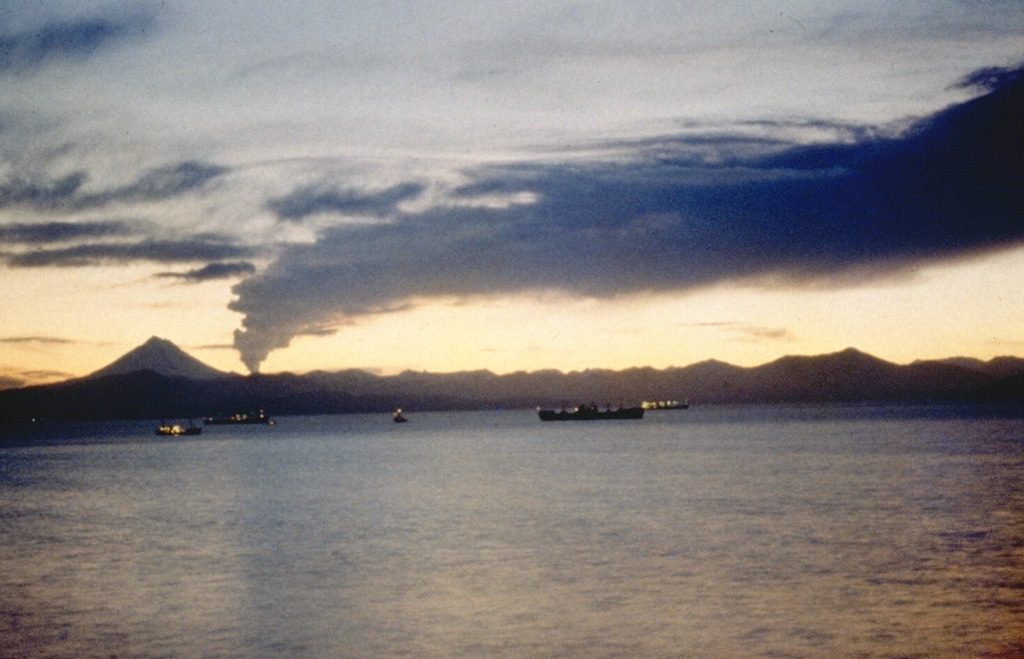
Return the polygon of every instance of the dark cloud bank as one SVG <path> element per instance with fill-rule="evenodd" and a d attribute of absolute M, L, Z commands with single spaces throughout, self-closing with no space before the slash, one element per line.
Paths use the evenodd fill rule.
<path fill-rule="evenodd" d="M 298 221 L 308 213 L 364 207 L 382 215 L 379 224 L 345 224 L 325 230 L 315 244 L 290 247 L 271 268 L 238 284 L 232 308 L 246 314 L 235 341 L 245 363 L 254 371 L 271 350 L 286 346 L 294 336 L 342 324 L 346 318 L 404 308 L 415 297 L 488 295 L 536 290 L 556 290 L 597 297 L 692 288 L 722 280 L 771 276 L 775 280 L 840 283 L 852 278 L 881 275 L 925 261 L 982 252 L 1020 243 L 1024 237 L 1024 82 L 1018 69 L 985 69 L 962 82 L 984 93 L 918 122 L 898 136 L 881 136 L 877 130 L 843 128 L 848 139 L 837 143 L 806 145 L 728 136 L 673 136 L 632 145 L 633 159 L 591 164 L 523 164 L 475 172 L 474 182 L 455 193 L 461 199 L 530 192 L 536 201 L 502 207 L 455 204 L 419 213 L 399 213 L 394 205 L 419 190 L 403 186 L 377 195 L 311 193 L 307 188 L 268 205 L 283 220 Z"/>

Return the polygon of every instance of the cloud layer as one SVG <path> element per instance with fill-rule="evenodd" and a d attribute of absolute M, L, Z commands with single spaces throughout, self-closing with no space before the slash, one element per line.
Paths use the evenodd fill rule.
<path fill-rule="evenodd" d="M 177 232 L 187 235 L 173 238 L 158 234 L 175 233 L 149 223 L 118 220 L 68 220 L 0 223 L 0 262 L 14 268 L 71 267 L 144 261 L 163 263 L 214 261 L 203 268 L 179 275 L 183 281 L 195 282 L 252 273 L 253 264 L 221 261 L 253 257 L 260 251 L 258 247 L 242 244 L 225 234 Z M 147 206 L 177 200 L 197 192 L 228 171 L 225 167 L 202 162 L 186 161 L 145 171 L 128 183 L 86 191 L 87 173 L 78 172 L 54 179 L 42 177 L 31 179 L 13 177 L 0 184 L 0 212 L 8 208 L 22 210 L 48 217 L 53 215 L 70 216 L 100 209 Z M 22 248 L 10 250 L 6 246 Z"/>
<path fill-rule="evenodd" d="M 246 315 L 235 342 L 247 366 L 254 371 L 271 350 L 287 346 L 294 336 L 338 326 L 356 317 L 405 308 L 417 299 L 444 296 L 462 297 L 553 290 L 594 297 L 688 289 L 724 280 L 769 277 L 775 281 L 836 283 L 911 267 L 926 259 L 950 258 L 1021 243 L 1024 237 L 1024 83 L 1017 70 L 979 72 L 963 83 L 983 86 L 988 93 L 921 120 L 894 136 L 869 128 L 832 127 L 845 139 L 827 143 L 803 144 L 732 134 L 684 134 L 614 146 L 615 159 L 552 163 L 523 163 L 468 172 L 475 180 L 452 193 L 452 203 L 416 213 L 393 213 L 376 223 L 341 223 L 324 230 L 314 244 L 290 246 L 268 270 L 238 284 L 232 308 Z M 403 194 L 317 196 L 304 187 L 286 198 L 290 202 L 271 206 L 284 221 L 315 211 L 392 210 L 395 202 L 415 192 L 415 186 L 397 186 Z M 472 200 L 510 195 L 531 202 L 473 205 Z"/>
<path fill-rule="evenodd" d="M 197 239 L 171 240 L 157 240 L 149 239 L 130 243 L 90 243 L 60 248 L 42 249 L 7 255 L 5 260 L 9 266 L 21 268 L 54 266 L 65 267 L 77 267 L 105 263 L 125 263 L 143 261 L 166 263 L 222 260 L 253 256 L 256 250 L 251 247 L 224 241 Z"/>
<path fill-rule="evenodd" d="M 229 171 L 225 167 L 203 162 L 187 161 L 153 169 L 145 172 L 129 183 L 96 191 L 86 191 L 85 185 L 89 178 L 87 172 L 79 171 L 55 179 L 40 177 L 32 178 L 14 177 L 0 183 L 0 208 L 21 206 L 39 210 L 60 210 L 69 211 L 96 208 L 118 203 L 157 202 L 175 198 L 201 188 Z"/>
<path fill-rule="evenodd" d="M 127 223 L 120 221 L 67 222 L 59 221 L 40 223 L 16 223 L 0 225 L 0 244 L 6 243 L 41 244 L 54 243 L 80 239 L 89 239 L 130 235 L 133 231 Z"/>
<path fill-rule="evenodd" d="M 337 186 L 307 186 L 296 190 L 282 197 L 270 200 L 266 206 L 282 220 L 299 221 L 311 215 L 323 213 L 337 213 L 349 215 L 370 215 L 381 216 L 391 214 L 400 202 L 416 198 L 423 190 L 423 185 L 406 183 L 378 192 L 370 193 L 349 189 L 343 189 Z"/>
<path fill-rule="evenodd" d="M 255 273 L 256 269 L 255 265 L 247 261 L 238 261 L 236 262 L 223 262 L 211 263 L 203 267 L 182 272 L 168 272 L 158 273 L 156 277 L 177 279 L 185 283 L 196 283 L 224 279 L 230 279 Z"/>
<path fill-rule="evenodd" d="M 121 40 L 141 36 L 151 24 L 151 17 L 145 13 L 118 17 L 89 17 L 71 21 L 51 21 L 36 29 L 17 32 L 0 32 L 0 73 L 25 73 L 39 68 L 51 62 L 63 60 L 80 60 L 88 58 L 100 50 Z"/>

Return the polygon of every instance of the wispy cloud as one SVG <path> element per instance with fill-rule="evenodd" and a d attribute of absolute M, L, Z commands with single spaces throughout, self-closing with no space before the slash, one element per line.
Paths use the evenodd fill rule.
<path fill-rule="evenodd" d="M 133 181 L 125 185 L 111 187 L 93 192 L 84 191 L 84 186 L 89 177 L 85 172 L 77 172 L 54 179 L 39 178 L 29 179 L 18 176 L 0 184 L 0 208 L 11 206 L 24 206 L 40 210 L 77 210 L 100 207 L 117 202 L 155 202 L 167 200 L 196 191 L 229 171 L 227 167 L 196 161 L 186 161 L 153 169 L 145 172 Z"/>
<path fill-rule="evenodd" d="M 0 344 L 42 344 L 59 345 L 72 344 L 77 342 L 65 338 L 42 336 L 18 336 L 16 337 L 0 337 Z"/>
<path fill-rule="evenodd" d="M 55 179 L 43 179 L 37 178 L 32 180 L 21 177 L 11 179 L 0 184 L 0 208 L 18 205 L 22 205 L 39 208 L 50 208 L 66 204 L 72 200 L 87 178 L 83 172 L 77 172 Z"/>
<path fill-rule="evenodd" d="M 23 386 L 26 382 L 23 378 L 12 377 L 0 374 L 0 390 L 17 388 Z"/>
<path fill-rule="evenodd" d="M 274 212 L 280 219 L 294 221 L 319 213 L 335 213 L 345 215 L 369 215 L 378 216 L 387 215 L 395 211 L 398 204 L 417 197 L 423 192 L 423 186 L 415 183 L 405 183 L 377 192 L 366 192 L 327 185 L 318 185 L 302 187 L 282 197 L 270 200 L 267 204 L 267 208 Z"/>
<path fill-rule="evenodd" d="M 0 389 L 16 388 L 39 383 L 66 379 L 72 375 L 63 371 L 47 370 L 21 370 L 9 369 L 0 369 Z M 6 345 L 19 350 L 26 349 L 36 353 L 45 352 L 54 347 L 76 346 L 82 342 L 60 337 L 37 335 L 15 336 L 0 337 L 0 345 Z"/>
<path fill-rule="evenodd" d="M 185 272 L 163 272 L 155 275 L 160 278 L 177 279 L 185 283 L 200 283 L 215 280 L 229 279 L 252 274 L 256 271 L 255 265 L 247 261 L 239 261 L 235 262 L 222 262 L 209 264 L 201 268 L 189 270 Z"/>
<path fill-rule="evenodd" d="M 234 346 L 229 343 L 223 343 L 221 344 L 211 344 L 190 346 L 190 350 L 215 351 L 231 351 L 235 350 Z"/>
<path fill-rule="evenodd" d="M 64 222 L 46 222 L 37 224 L 19 223 L 4 225 L 0 224 L 0 243 L 23 244 L 41 244 L 65 242 L 82 239 L 92 239 L 104 237 L 132 235 L 134 231 L 127 223 L 120 221 L 93 221 L 80 223 Z"/>
<path fill-rule="evenodd" d="M 19 253 L 0 254 L 0 258 L 11 267 L 23 268 L 42 267 L 78 267 L 102 264 L 120 264 L 143 261 L 165 263 L 186 263 L 200 261 L 218 261 L 252 257 L 260 251 L 255 247 L 228 242 L 193 238 L 182 240 L 146 240 L 130 243 L 86 243 L 63 248 L 41 249 Z"/>
<path fill-rule="evenodd" d="M 5 389 L 9 389 L 70 379 L 74 374 L 63 371 L 55 370 L 28 370 L 22 371 L 12 370 L 5 373 L 0 373 L 0 390 Z"/>
<path fill-rule="evenodd" d="M 83 206 L 95 206 L 117 201 L 160 201 L 173 198 L 196 190 L 203 187 L 216 178 L 228 172 L 228 168 L 214 164 L 192 161 L 187 161 L 150 170 L 128 185 L 117 187 L 91 195 L 85 195 L 77 202 Z"/>
<path fill-rule="evenodd" d="M 1024 69 L 1011 67 L 985 67 L 969 74 L 957 82 L 954 87 L 969 89 L 970 88 L 978 88 L 990 91 L 996 90 L 1024 79 Z"/>
<path fill-rule="evenodd" d="M 737 340 L 749 342 L 776 341 L 790 341 L 794 339 L 792 333 L 788 330 L 784 328 L 749 325 L 740 325 L 733 328 L 733 332 L 737 335 Z"/>
<path fill-rule="evenodd" d="M 59 380 L 68 379 L 74 375 L 65 371 L 53 370 L 28 370 L 23 372 L 24 377 L 30 381 Z"/>
<path fill-rule="evenodd" d="M 315 244 L 292 246 L 267 270 L 238 284 L 232 308 L 246 314 L 235 344 L 252 370 L 272 351 L 312 327 L 336 326 L 358 316 L 404 308 L 419 297 L 488 295 L 547 290 L 599 297 L 693 288 L 719 281 L 771 277 L 774 282 L 821 282 L 836 286 L 862 276 L 867 265 L 874 277 L 912 266 L 922 260 L 960 256 L 1024 242 L 1024 81 L 1004 73 L 983 95 L 919 121 L 900 135 L 887 137 L 869 126 L 846 132 L 841 140 L 812 144 L 717 134 L 668 136 L 659 145 L 648 140 L 629 149 L 614 144 L 615 158 L 601 162 L 528 163 L 469 172 L 476 180 L 459 191 L 459 195 L 529 192 L 536 201 L 502 208 L 436 207 L 422 212 L 398 214 L 388 223 L 335 226 L 324 230 Z M 307 207 L 326 209 L 330 204 L 317 202 Z"/>
<path fill-rule="evenodd" d="M 152 16 L 146 12 L 136 12 L 125 16 L 115 17 L 90 17 L 69 21 L 51 21 L 35 29 L 16 32 L 0 32 L 0 73 L 26 73 L 42 67 L 51 62 L 62 60 L 80 60 L 88 58 L 102 49 L 123 40 L 143 36 L 152 25 Z"/>
<path fill-rule="evenodd" d="M 756 342 L 765 341 L 790 341 L 794 338 L 791 332 L 784 328 L 755 325 L 734 321 L 711 321 L 707 322 L 683 323 L 679 326 L 719 330 L 733 336 L 735 340 Z"/>

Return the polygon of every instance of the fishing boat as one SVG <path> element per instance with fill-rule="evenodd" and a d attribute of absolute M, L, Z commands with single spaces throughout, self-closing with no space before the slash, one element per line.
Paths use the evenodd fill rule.
<path fill-rule="evenodd" d="M 690 406 L 687 401 L 667 400 L 657 400 L 653 401 L 645 401 L 641 403 L 641 407 L 646 410 L 667 410 L 686 409 Z"/>
<path fill-rule="evenodd" d="M 213 417 L 205 417 L 203 420 L 204 425 L 254 424 L 261 424 L 274 425 L 274 422 L 270 418 L 262 409 L 257 412 L 238 413 L 227 416 Z"/>
<path fill-rule="evenodd" d="M 199 435 L 203 429 L 199 426 L 194 426 L 190 420 L 189 425 L 185 426 L 178 424 L 168 424 L 164 422 L 154 431 L 158 436 L 176 436 Z"/>
<path fill-rule="evenodd" d="M 408 419 L 404 417 L 403 413 L 401 408 L 397 408 L 393 414 L 393 421 L 396 423 L 404 423 L 408 421 Z"/>
<path fill-rule="evenodd" d="M 595 404 L 578 406 L 571 410 L 564 409 L 559 411 L 548 409 L 541 409 L 537 411 L 541 421 L 599 420 L 627 420 L 642 419 L 644 412 L 644 407 L 621 407 L 617 409 L 607 408 L 601 411 Z"/>

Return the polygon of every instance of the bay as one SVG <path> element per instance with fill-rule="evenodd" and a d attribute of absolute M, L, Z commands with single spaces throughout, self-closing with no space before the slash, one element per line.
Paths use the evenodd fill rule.
<path fill-rule="evenodd" d="M 197 438 L 154 437 L 152 421 L 26 428 L 3 438 L 0 459 L 0 656 L 271 657 L 680 657 L 1014 657 L 1024 655 L 1024 421 L 1017 415 L 959 407 L 860 406 L 723 406 L 648 413 L 642 421 L 540 423 L 532 411 L 409 413 L 406 425 L 381 415 L 280 417 L 276 426 L 210 426 Z"/>

